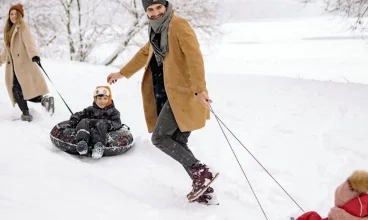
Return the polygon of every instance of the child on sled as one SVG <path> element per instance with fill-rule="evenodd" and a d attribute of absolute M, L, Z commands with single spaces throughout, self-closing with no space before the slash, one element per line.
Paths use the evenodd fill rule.
<path fill-rule="evenodd" d="M 88 153 L 88 149 L 91 148 L 92 150 L 92 159 L 98 159 L 102 157 L 107 143 L 107 133 L 111 131 L 118 130 L 122 127 L 120 116 L 120 112 L 115 108 L 114 103 L 112 99 L 111 89 L 107 86 L 98 86 L 95 90 L 93 95 L 94 99 L 92 106 L 87 107 L 82 111 L 75 113 L 71 116 L 69 122 L 69 127 L 76 128 L 77 134 L 76 132 L 77 145 L 76 149 L 80 155 L 85 155 Z"/>

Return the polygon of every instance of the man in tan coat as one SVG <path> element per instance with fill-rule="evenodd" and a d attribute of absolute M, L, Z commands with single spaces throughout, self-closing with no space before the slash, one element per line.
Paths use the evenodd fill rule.
<path fill-rule="evenodd" d="M 142 94 L 145 116 L 148 130 L 152 135 L 152 144 L 183 165 L 193 181 L 193 189 L 188 195 L 188 200 L 206 203 L 210 203 L 213 195 L 213 188 L 209 187 L 213 180 L 217 177 L 218 173 L 210 170 L 207 165 L 200 162 L 193 154 L 187 146 L 188 138 L 191 131 L 204 127 L 209 115 L 208 105 L 212 102 L 208 96 L 205 79 L 203 59 L 195 32 L 186 20 L 175 15 L 171 3 L 165 0 L 141 0 L 149 21 L 148 35 L 150 39 L 119 72 L 111 73 L 106 80 L 111 84 L 124 77 L 129 78 L 145 66 L 145 71 L 142 82 Z"/>

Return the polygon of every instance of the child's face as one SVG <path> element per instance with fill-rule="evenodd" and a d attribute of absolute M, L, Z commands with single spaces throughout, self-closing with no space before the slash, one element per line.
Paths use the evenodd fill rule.
<path fill-rule="evenodd" d="M 96 99 L 96 103 L 98 107 L 102 108 L 106 107 L 108 100 L 108 96 L 97 96 Z"/>

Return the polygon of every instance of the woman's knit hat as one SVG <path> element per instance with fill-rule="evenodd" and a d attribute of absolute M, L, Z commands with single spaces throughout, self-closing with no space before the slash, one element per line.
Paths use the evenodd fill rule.
<path fill-rule="evenodd" d="M 23 18 L 24 16 L 24 10 L 22 4 L 18 4 L 11 6 L 11 8 L 9 9 L 9 13 L 8 14 L 10 14 L 10 12 L 14 9 L 21 13 Z"/>
<path fill-rule="evenodd" d="M 142 4 L 144 8 L 145 11 L 147 11 L 147 8 L 152 5 L 157 4 L 161 4 L 165 6 L 167 5 L 167 0 L 142 0 Z"/>

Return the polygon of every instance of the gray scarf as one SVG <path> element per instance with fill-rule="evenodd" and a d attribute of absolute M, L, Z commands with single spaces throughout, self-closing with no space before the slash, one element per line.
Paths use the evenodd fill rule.
<path fill-rule="evenodd" d="M 157 20 L 149 20 L 148 33 L 149 39 L 153 49 L 158 65 L 160 66 L 162 65 L 164 56 L 167 54 L 168 50 L 168 30 L 169 24 L 171 20 L 172 10 L 172 5 L 169 1 L 167 7 L 166 12 L 163 17 Z M 161 34 L 160 45 L 159 45 L 153 40 L 155 36 L 156 32 Z"/>

